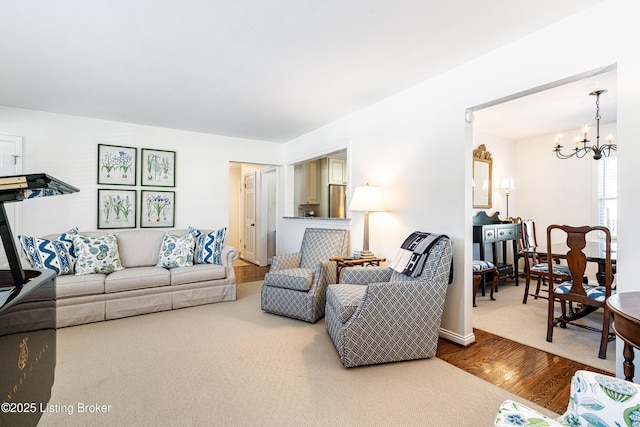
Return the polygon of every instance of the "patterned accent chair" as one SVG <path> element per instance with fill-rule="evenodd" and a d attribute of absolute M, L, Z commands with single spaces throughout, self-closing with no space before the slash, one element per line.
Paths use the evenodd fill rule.
<path fill-rule="evenodd" d="M 494 426 L 592 426 L 636 426 L 640 419 L 640 386 L 634 383 L 613 377 L 583 370 L 576 372 L 572 378 L 569 402 L 566 412 L 556 419 L 550 418 L 524 405 L 508 400 L 502 404 L 495 419 Z"/>
<path fill-rule="evenodd" d="M 326 327 L 344 366 L 348 367 L 434 357 L 436 352 L 440 326 L 451 269 L 453 252 L 449 238 L 442 238 L 431 250 L 420 275 L 416 277 L 408 277 L 388 267 L 355 267 L 343 269 L 340 284 L 330 285 L 327 291 Z"/>
<path fill-rule="evenodd" d="M 329 261 L 330 257 L 346 255 L 348 243 L 348 230 L 308 228 L 304 234 L 300 252 L 281 255 L 273 257 L 270 271 L 266 274 L 261 293 L 261 307 L 264 311 L 306 321 L 312 323 L 324 316 L 327 285 L 336 283 L 336 261 Z"/>

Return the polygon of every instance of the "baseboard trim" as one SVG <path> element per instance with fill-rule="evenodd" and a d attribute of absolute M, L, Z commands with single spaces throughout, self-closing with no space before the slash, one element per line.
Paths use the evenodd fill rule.
<path fill-rule="evenodd" d="M 466 336 L 461 335 L 445 329 L 440 328 L 439 337 L 455 343 L 466 347 L 476 342 L 475 334 L 472 333 Z"/>

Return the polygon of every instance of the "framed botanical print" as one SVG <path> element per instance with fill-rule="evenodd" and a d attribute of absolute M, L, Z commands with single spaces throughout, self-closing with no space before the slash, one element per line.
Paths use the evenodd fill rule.
<path fill-rule="evenodd" d="M 117 185 L 136 185 L 137 148 L 133 147 L 118 146 L 98 144 L 98 161 L 97 180 L 98 184 Z"/>
<path fill-rule="evenodd" d="M 142 148 L 141 151 L 141 185 L 145 186 L 168 187 L 175 187 L 176 161 L 176 151 L 155 150 Z"/>
<path fill-rule="evenodd" d="M 175 191 L 163 191 L 141 190 L 141 205 L 140 228 L 165 227 L 175 227 Z"/>
<path fill-rule="evenodd" d="M 136 228 L 136 214 L 137 190 L 107 189 L 98 189 L 98 212 L 97 219 L 98 223 L 97 228 L 101 229 Z"/>

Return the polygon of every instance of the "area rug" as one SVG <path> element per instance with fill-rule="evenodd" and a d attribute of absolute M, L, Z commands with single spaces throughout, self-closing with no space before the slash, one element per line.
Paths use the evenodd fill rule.
<path fill-rule="evenodd" d="M 44 414 L 39 426 L 113 426 L 118 425 L 163 426 L 492 426 L 497 409 L 505 399 L 513 399 L 552 415 L 539 407 L 436 358 L 347 369 L 343 367 L 322 321 L 312 324 L 262 312 L 260 308 L 260 282 L 238 284 L 238 300 L 60 329 L 58 333 L 58 359 L 51 403 L 53 410 Z M 107 409 L 102 412 L 78 412 L 79 403 Z"/>
<path fill-rule="evenodd" d="M 477 306 L 473 310 L 473 327 L 529 346 L 609 372 L 615 373 L 615 362 L 616 356 L 615 341 L 609 343 L 605 360 L 598 358 L 598 354 L 600 339 L 600 333 L 569 325 L 565 330 L 555 326 L 552 343 L 546 342 L 548 303 L 546 299 L 529 297 L 527 304 L 522 304 L 524 292 L 524 284 L 517 286 L 508 283 L 499 287 L 499 292 L 495 294 L 496 301 L 490 301 L 488 295 L 484 298 L 478 293 L 477 300 Z M 577 322 L 594 327 L 601 327 L 603 313 L 601 309 Z M 555 316 L 560 316 L 560 309 L 557 303 Z"/>

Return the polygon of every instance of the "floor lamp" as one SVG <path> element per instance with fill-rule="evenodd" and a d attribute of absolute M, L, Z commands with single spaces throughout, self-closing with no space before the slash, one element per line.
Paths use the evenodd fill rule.
<path fill-rule="evenodd" d="M 356 187 L 348 209 L 354 211 L 364 211 L 364 229 L 363 248 L 360 253 L 361 258 L 375 258 L 374 254 L 369 249 L 369 212 L 384 211 L 384 206 L 381 193 L 380 188 L 376 186 L 370 186 L 367 182 L 367 185 Z"/>

